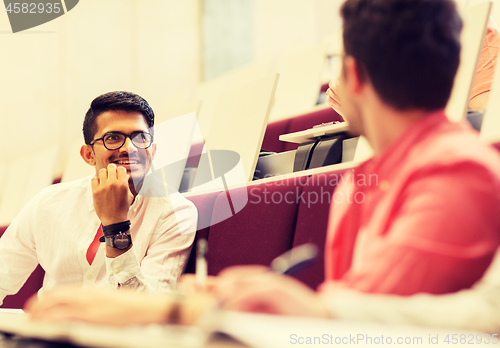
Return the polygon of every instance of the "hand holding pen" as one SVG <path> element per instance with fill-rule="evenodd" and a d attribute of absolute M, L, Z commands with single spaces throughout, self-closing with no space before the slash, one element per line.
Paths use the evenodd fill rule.
<path fill-rule="evenodd" d="M 285 275 L 295 272 L 311 263 L 317 257 L 317 251 L 315 247 L 309 244 L 290 251 L 275 259 L 271 264 L 271 269 L 264 266 L 236 266 L 225 269 L 219 275 L 215 286 L 214 293 L 222 304 L 224 309 L 273 314 L 328 317 L 328 314 L 321 299 L 314 290 L 296 279 Z"/>
<path fill-rule="evenodd" d="M 229 267 L 222 271 L 220 275 L 228 276 L 230 274 L 238 275 L 238 277 L 242 277 L 249 275 L 270 271 L 286 275 L 292 275 L 314 263 L 317 259 L 318 253 L 317 247 L 311 243 L 307 243 L 289 250 L 275 258 L 271 263 L 269 267 L 257 265 L 241 266 L 237 266 Z M 195 275 L 186 275 L 182 277 L 182 282 L 185 286 L 189 284 L 194 284 L 196 291 L 212 291 L 218 281 L 218 277 L 208 276 L 207 254 L 208 250 L 207 241 L 204 239 L 198 239 L 196 246 L 196 271 Z"/>

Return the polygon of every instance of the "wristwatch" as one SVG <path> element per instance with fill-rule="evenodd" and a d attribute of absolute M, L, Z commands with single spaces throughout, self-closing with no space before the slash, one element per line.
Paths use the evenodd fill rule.
<path fill-rule="evenodd" d="M 129 232 L 130 226 L 130 221 L 128 220 L 126 221 L 106 226 L 102 225 L 103 236 L 100 237 L 100 242 L 105 242 L 106 246 L 109 246 L 121 250 L 128 248 L 132 243 L 131 236 Z"/>

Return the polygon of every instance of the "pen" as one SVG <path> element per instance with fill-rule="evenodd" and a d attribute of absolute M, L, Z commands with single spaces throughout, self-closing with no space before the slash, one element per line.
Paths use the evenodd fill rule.
<path fill-rule="evenodd" d="M 207 255 L 207 241 L 204 239 L 199 239 L 197 243 L 196 259 L 195 281 L 197 289 L 201 291 L 205 291 L 206 287 L 208 269 L 207 268 L 206 253 Z"/>
<path fill-rule="evenodd" d="M 318 255 L 318 249 L 315 244 L 310 243 L 306 243 L 297 247 L 295 247 L 277 257 L 271 262 L 270 266 L 273 271 L 279 273 L 289 275 L 293 274 L 304 268 L 308 266 L 315 261 Z"/>

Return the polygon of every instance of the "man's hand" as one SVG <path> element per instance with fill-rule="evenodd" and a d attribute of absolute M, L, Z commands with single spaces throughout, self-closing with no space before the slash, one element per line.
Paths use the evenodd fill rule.
<path fill-rule="evenodd" d="M 128 182 L 129 176 L 124 167 L 118 167 L 114 164 L 109 164 L 107 169 L 100 169 L 99 173 L 99 177 L 92 178 L 93 204 L 96 213 L 104 226 L 127 220 L 127 215 L 134 198 L 130 191 Z"/>
<path fill-rule="evenodd" d="M 179 279 L 177 286 L 182 292 L 190 294 L 193 293 L 202 292 L 213 293 L 217 283 L 219 277 L 213 276 L 207 276 L 205 287 L 204 289 L 199 289 L 196 280 L 196 274 L 183 274 Z"/>
<path fill-rule="evenodd" d="M 154 323 L 164 324 L 170 314 L 174 304 L 175 294 L 168 294 L 157 296 L 152 294 L 125 290 L 113 291 L 91 288 L 63 287 L 47 293 L 40 300 L 35 293 L 25 304 L 25 310 L 33 320 L 48 321 L 57 321 L 74 320 L 100 324 L 121 326 L 128 325 L 144 325 Z M 191 294 L 182 304 L 179 315 L 180 324 L 192 325 L 203 315 L 214 308 L 216 304 L 215 298 L 207 294 Z"/>
<path fill-rule="evenodd" d="M 164 321 L 170 305 L 168 298 L 161 298 L 151 295 L 123 290 L 113 292 L 100 289 L 83 289 L 74 287 L 64 287 L 49 292 L 40 300 L 35 295 L 28 300 L 24 308 L 34 320 L 52 321 L 69 320 L 76 320 L 109 325 L 121 325 L 159 323 Z"/>
<path fill-rule="evenodd" d="M 342 107 L 338 93 L 339 81 L 340 80 L 334 80 L 336 81 L 331 80 L 329 84 L 329 87 L 326 92 L 327 98 L 327 103 L 341 116 L 343 116 L 343 112 Z"/>
<path fill-rule="evenodd" d="M 220 273 L 216 288 L 217 296 L 226 309 L 233 310 L 273 314 L 305 316 L 328 317 L 328 313 L 322 300 L 314 291 L 296 279 L 269 271 L 268 269 L 262 266 L 237 266 L 227 268 Z"/>
<path fill-rule="evenodd" d="M 185 293 L 195 293 L 204 292 L 214 294 L 214 295 L 221 290 L 225 290 L 224 293 L 228 292 L 230 295 L 232 291 L 223 285 L 219 285 L 219 281 L 230 281 L 234 278 L 240 278 L 246 275 L 252 275 L 258 273 L 267 272 L 270 268 L 259 265 L 248 265 L 250 266 L 238 267 L 228 267 L 221 271 L 218 276 L 207 276 L 205 287 L 204 289 L 199 289 L 196 280 L 196 274 L 183 274 L 180 278 L 178 284 L 178 288 L 182 290 Z M 219 295 L 225 296 L 225 294 L 221 294 Z M 224 277 L 219 276 L 224 274 Z"/>

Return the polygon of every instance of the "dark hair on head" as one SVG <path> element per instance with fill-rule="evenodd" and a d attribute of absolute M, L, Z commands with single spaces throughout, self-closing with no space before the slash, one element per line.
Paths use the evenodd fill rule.
<path fill-rule="evenodd" d="M 97 97 L 93 100 L 88 111 L 86 113 L 83 125 L 83 132 L 85 143 L 88 144 L 92 141 L 97 131 L 97 125 L 96 120 L 99 115 L 110 110 L 132 112 L 137 112 L 142 114 L 152 133 L 154 122 L 154 112 L 146 100 L 138 95 L 134 93 L 122 91 L 116 91 L 104 94 Z"/>
<path fill-rule="evenodd" d="M 450 96 L 460 57 L 460 36 L 462 21 L 452 0 L 347 0 L 342 6 L 344 50 L 346 54 L 354 57 L 360 66 L 361 76 L 368 77 L 376 91 L 383 101 L 400 110 L 416 109 L 433 110 L 444 108 Z"/>

